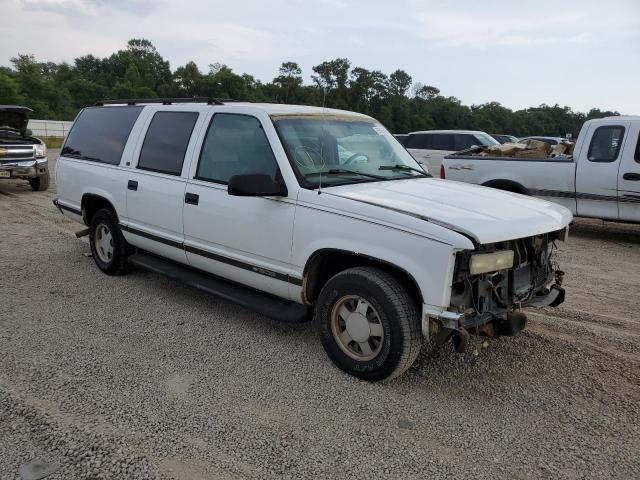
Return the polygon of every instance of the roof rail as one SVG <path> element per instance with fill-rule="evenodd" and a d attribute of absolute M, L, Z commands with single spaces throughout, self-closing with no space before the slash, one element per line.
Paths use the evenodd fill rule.
<path fill-rule="evenodd" d="M 96 102 L 94 106 L 99 106 L 119 104 L 133 105 L 150 103 L 153 104 L 157 104 L 170 105 L 176 103 L 205 103 L 209 105 L 224 105 L 223 101 L 219 99 L 206 97 L 188 97 L 184 98 L 152 98 L 130 99 L 107 99 Z M 227 101 L 234 101 L 232 100 L 224 100 Z"/>

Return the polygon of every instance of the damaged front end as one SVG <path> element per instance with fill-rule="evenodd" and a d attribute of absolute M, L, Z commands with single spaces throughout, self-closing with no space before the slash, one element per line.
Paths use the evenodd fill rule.
<path fill-rule="evenodd" d="M 457 254 L 453 278 L 449 313 L 453 314 L 448 321 L 440 321 L 436 341 L 441 344 L 452 337 L 458 350 L 463 350 L 469 334 L 489 336 L 514 335 L 526 326 L 526 316 L 519 310 L 524 307 L 558 306 L 564 301 L 565 293 L 561 286 L 564 273 L 558 268 L 553 259 L 557 241 L 565 241 L 569 227 L 562 230 L 536 236 L 479 246 L 476 250 Z"/>

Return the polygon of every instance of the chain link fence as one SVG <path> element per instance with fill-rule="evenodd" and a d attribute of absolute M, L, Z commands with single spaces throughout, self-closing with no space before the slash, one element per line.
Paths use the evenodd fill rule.
<path fill-rule="evenodd" d="M 31 130 L 32 135 L 42 140 L 46 144 L 48 148 L 59 148 L 63 143 L 66 136 L 71 128 L 73 122 L 69 121 L 44 120 L 30 119 L 27 128 Z"/>
<path fill-rule="evenodd" d="M 65 138 L 73 123 L 74 122 L 68 121 L 42 120 L 30 119 L 27 128 L 31 130 L 33 136 L 51 138 L 49 137 Z"/>

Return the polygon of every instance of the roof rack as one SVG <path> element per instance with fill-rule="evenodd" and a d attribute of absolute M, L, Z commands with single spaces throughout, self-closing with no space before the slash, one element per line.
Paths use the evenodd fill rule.
<path fill-rule="evenodd" d="M 153 98 L 131 99 L 106 99 L 95 103 L 95 106 L 99 106 L 119 104 L 133 105 L 150 103 L 151 104 L 157 104 L 170 105 L 176 103 L 205 103 L 209 105 L 224 105 L 224 102 L 232 102 L 235 100 L 221 100 L 216 98 L 202 97 L 187 97 L 185 98 Z"/>

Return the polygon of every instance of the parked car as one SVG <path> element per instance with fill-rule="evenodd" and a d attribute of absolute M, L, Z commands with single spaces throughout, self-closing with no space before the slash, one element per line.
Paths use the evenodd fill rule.
<path fill-rule="evenodd" d="M 61 151 L 56 170 L 58 196 L 54 203 L 64 215 L 88 226 L 91 249 L 97 268 L 110 275 L 125 273 L 131 264 L 157 272 L 282 320 L 301 321 L 315 317 L 321 341 L 329 357 L 341 370 L 366 380 L 394 378 L 412 365 L 424 338 L 437 330 L 439 343 L 452 339 L 460 349 L 470 333 L 510 336 L 524 327 L 526 318 L 518 309 L 525 306 L 557 305 L 565 299 L 554 257 L 554 242 L 565 239 L 571 213 L 561 206 L 490 189 L 435 179 L 425 173 L 403 147 L 374 119 L 357 113 L 303 106 L 210 102 L 200 104 L 162 98 L 155 103 L 105 104 L 80 111 Z"/>
<path fill-rule="evenodd" d="M 46 145 L 40 139 L 33 137 L 31 131 L 27 129 L 28 120 L 32 110 L 24 106 L 8 105 L 0 105 L 0 179 L 23 179 L 28 181 L 33 190 L 40 191 L 47 189 L 50 181 L 46 151 Z"/>
<path fill-rule="evenodd" d="M 432 130 L 428 131 L 411 132 L 405 141 L 404 145 L 412 156 L 420 163 L 427 166 L 430 173 L 437 175 L 444 157 L 450 154 L 458 151 L 467 149 L 475 145 L 482 146 L 488 146 L 500 144 L 494 138 L 484 132 L 476 131 L 454 130 Z"/>
<path fill-rule="evenodd" d="M 410 134 L 393 134 L 393 135 L 400 143 L 404 145 L 404 143 L 409 135 Z"/>
<path fill-rule="evenodd" d="M 496 140 L 501 144 L 510 143 L 518 143 L 518 138 L 512 135 L 500 134 L 490 134 L 491 138 L 492 137 Z"/>
<path fill-rule="evenodd" d="M 616 116 L 584 122 L 571 157 L 541 158 L 528 159 L 503 157 L 474 157 L 455 155 L 445 158 L 440 176 L 459 181 L 473 183 L 547 199 L 564 206 L 577 216 L 634 222 L 640 222 L 640 116 Z"/>
<path fill-rule="evenodd" d="M 565 142 L 570 142 L 566 138 L 560 137 L 537 136 L 532 136 L 528 137 L 520 138 L 519 142 L 523 142 L 527 140 L 536 140 L 545 142 L 552 146 Z"/>

